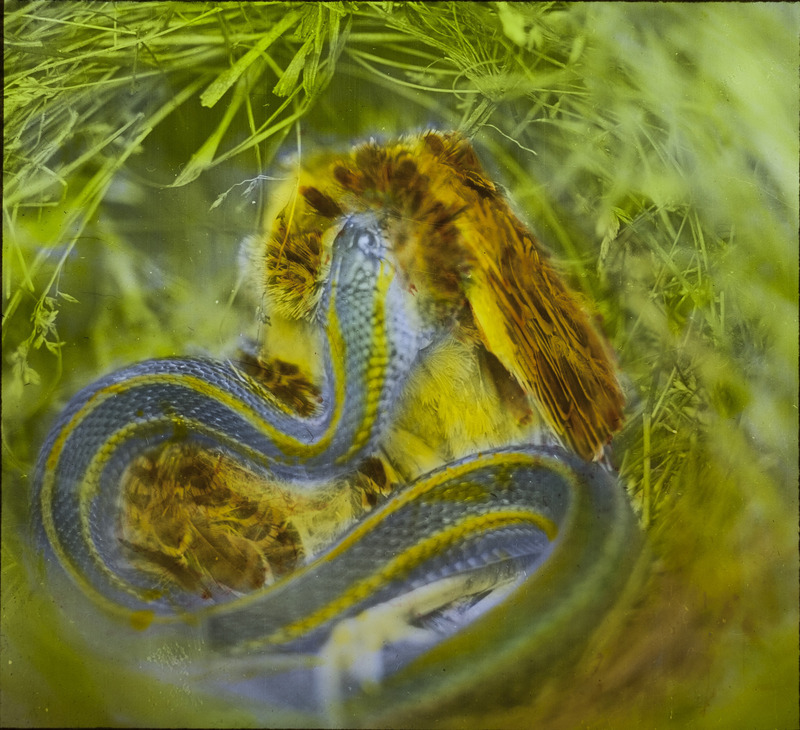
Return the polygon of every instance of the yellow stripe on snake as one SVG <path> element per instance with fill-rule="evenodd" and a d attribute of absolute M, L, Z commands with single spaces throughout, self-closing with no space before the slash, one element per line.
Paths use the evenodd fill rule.
<path fill-rule="evenodd" d="M 318 713 L 329 721 L 364 722 L 412 709 L 441 707 L 486 693 L 511 671 L 521 678 L 574 652 L 619 591 L 634 552 L 636 527 L 624 490 L 606 466 L 593 462 L 621 419 L 621 397 L 604 346 L 494 187 L 481 176 L 470 146 L 458 137 L 430 133 L 389 148 L 366 144 L 347 158 L 323 158 L 304 172 L 309 180 L 334 180 L 328 188 L 298 185 L 299 198 L 283 205 L 262 249 L 259 278 L 273 321 L 301 321 L 319 355 L 320 382 L 292 403 L 249 364 L 185 358 L 146 361 L 106 376 L 76 395 L 57 421 L 42 450 L 33 491 L 36 522 L 49 550 L 86 594 L 125 625 L 195 637 L 222 668 L 202 680 L 232 694 Z M 258 491 L 272 489 L 300 500 L 329 484 L 362 482 L 376 463 L 394 492 L 324 550 L 304 561 L 288 548 L 267 560 L 251 546 L 269 532 L 274 544 L 286 545 L 291 502 L 282 511 L 260 506 Z M 213 505 L 220 517 L 216 524 L 191 524 L 154 551 L 131 524 L 140 518 L 151 531 L 176 520 L 173 511 L 188 492 L 196 504 Z M 456 376 L 436 379 L 454 352 L 462 353 L 469 377 L 491 380 L 469 413 L 471 393 Z M 484 424 L 486 435 L 463 437 L 442 399 L 472 423 Z M 414 194 L 414 190 L 457 190 L 462 205 Z M 314 658 L 282 672 L 272 666 L 275 656 Z M 493 253 L 476 254 L 490 235 L 500 236 Z M 160 511 L 152 505 L 157 491 L 170 491 Z M 490 425 L 504 419 L 512 423 L 503 434 Z M 213 580 L 196 581 L 204 566 Z"/>

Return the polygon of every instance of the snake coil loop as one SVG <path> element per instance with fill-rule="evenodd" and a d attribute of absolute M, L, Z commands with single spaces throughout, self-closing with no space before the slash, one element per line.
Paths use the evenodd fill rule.
<path fill-rule="evenodd" d="M 128 616 L 150 611 L 157 621 L 173 623 L 194 614 L 211 648 L 252 656 L 271 650 L 318 652 L 346 620 L 409 595 L 420 600 L 408 621 L 436 627 L 438 613 L 470 596 L 479 597 L 510 581 L 516 586 L 496 607 L 475 612 L 468 603 L 447 613 L 450 626 L 398 661 L 397 692 L 452 694 L 463 672 L 434 672 L 448 651 L 478 660 L 487 651 L 501 661 L 518 661 L 522 637 L 534 637 L 546 658 L 559 626 L 588 627 L 611 594 L 635 524 L 623 489 L 609 472 L 558 447 L 519 446 L 493 450 L 461 459 L 416 479 L 308 564 L 275 585 L 210 606 L 197 596 L 156 583 L 132 564 L 120 538 L 123 476 L 137 456 L 172 443 L 187 444 L 242 463 L 254 474 L 301 490 L 350 473 L 377 449 L 409 379 L 432 340 L 418 320 L 376 217 L 366 213 L 346 218 L 334 242 L 330 270 L 314 318 L 324 347 L 320 407 L 307 417 L 286 409 L 260 383 L 231 362 L 183 358 L 145 361 L 106 376 L 77 394 L 56 422 L 42 449 L 34 481 L 33 504 L 40 537 L 78 585 L 107 611 Z M 500 637 L 490 622 L 492 611 L 503 611 L 508 630 Z M 428 677 L 424 691 L 409 672 L 420 654 L 428 658 L 415 675 Z M 444 598 L 431 598 L 441 586 L 449 587 Z"/>

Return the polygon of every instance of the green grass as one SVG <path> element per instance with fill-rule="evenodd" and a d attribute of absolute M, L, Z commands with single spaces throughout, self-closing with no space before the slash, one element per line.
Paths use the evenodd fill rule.
<path fill-rule="evenodd" d="M 645 625 L 624 623 L 625 643 L 643 647 L 617 667 L 613 697 L 594 695 L 579 723 L 588 726 L 669 726 L 671 716 L 697 727 L 728 727 L 739 716 L 749 728 L 797 725 L 797 224 L 797 6 L 789 5 L 705 4 L 415 3 L 35 3 L 5 3 L 5 70 L 3 300 L 3 723 L 111 722 L 90 680 L 97 668 L 74 648 L 63 657 L 54 642 L 35 639 L 39 627 L 59 626 L 60 619 L 28 573 L 25 542 L 28 478 L 40 443 L 53 416 L 77 388 L 117 365 L 155 355 L 231 350 L 251 313 L 238 294 L 235 264 L 239 240 L 256 228 L 281 153 L 436 127 L 472 135 L 483 160 L 597 311 L 618 354 L 629 399 L 627 424 L 615 443 L 615 456 L 652 543 L 658 571 L 639 601 L 641 614 L 661 621 L 686 616 L 672 643 L 686 654 L 672 660 L 667 637 L 656 654 L 644 646 Z M 533 704 L 507 720 L 519 724 L 548 712 L 555 728 L 575 719 L 556 711 L 567 689 L 555 684 L 549 706 Z M 58 684 L 58 666 L 69 669 L 86 693 L 84 702 L 67 703 L 75 684 Z M 19 596 L 29 596 L 38 610 L 28 611 Z"/>

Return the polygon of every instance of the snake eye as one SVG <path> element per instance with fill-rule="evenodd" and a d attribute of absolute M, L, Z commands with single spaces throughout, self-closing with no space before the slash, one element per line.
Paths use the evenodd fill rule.
<path fill-rule="evenodd" d="M 376 257 L 381 257 L 384 250 L 384 246 L 381 240 L 380 236 L 370 231 L 363 231 L 358 236 L 356 240 L 356 244 L 363 253 Z"/>

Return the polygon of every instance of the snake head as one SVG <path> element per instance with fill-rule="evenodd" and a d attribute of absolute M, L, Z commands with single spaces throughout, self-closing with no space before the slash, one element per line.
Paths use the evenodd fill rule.
<path fill-rule="evenodd" d="M 375 217 L 369 214 L 360 214 L 352 216 L 348 216 L 335 238 L 332 253 L 333 259 L 330 278 L 340 286 L 357 286 L 359 279 L 363 280 L 365 286 L 374 284 L 375 273 L 380 267 L 394 269 L 389 258 L 389 244 Z"/>

